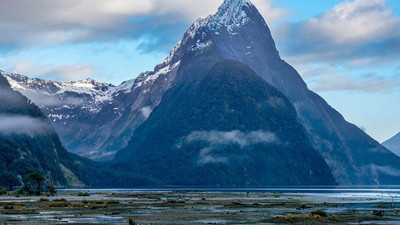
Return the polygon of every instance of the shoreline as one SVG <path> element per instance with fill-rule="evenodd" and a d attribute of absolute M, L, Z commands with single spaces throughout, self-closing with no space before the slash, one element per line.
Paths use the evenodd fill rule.
<path fill-rule="evenodd" d="M 0 196 L 0 222 L 10 224 L 129 224 L 129 218 L 137 224 L 332 224 L 353 224 L 400 224 L 400 193 L 382 193 L 383 189 L 379 192 L 345 192 L 315 193 L 251 192 L 239 192 L 185 191 L 181 190 L 169 191 L 150 191 L 142 192 L 122 189 L 118 191 L 107 189 L 96 190 L 92 189 L 65 189 L 58 191 L 58 195 L 49 197 L 43 196 Z"/>

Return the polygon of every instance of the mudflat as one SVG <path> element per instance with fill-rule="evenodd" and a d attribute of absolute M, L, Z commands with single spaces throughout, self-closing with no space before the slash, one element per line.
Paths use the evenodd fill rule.
<path fill-rule="evenodd" d="M 8 195 L 0 196 L 0 218 L 1 224 L 400 224 L 400 196 L 394 193 L 367 192 L 369 193 L 347 192 L 321 193 L 247 192 L 189 191 L 124 191 L 102 190 L 59 190 L 57 196 L 16 196 Z"/>

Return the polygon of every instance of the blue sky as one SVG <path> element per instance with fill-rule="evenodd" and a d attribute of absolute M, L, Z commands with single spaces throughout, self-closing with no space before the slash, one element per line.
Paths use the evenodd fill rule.
<path fill-rule="evenodd" d="M 184 32 L 196 18 L 214 13 L 223 0 L 154 0 L 150 1 L 128 0 L 103 1 L 101 5 L 95 0 L 80 1 L 76 0 L 38 0 L 34 1 L 20 0 L 0 0 L 0 70 L 20 73 L 28 76 L 60 81 L 78 80 L 90 77 L 103 82 L 118 84 L 123 81 L 137 77 L 141 71 L 151 70 L 168 55 L 169 50 L 180 40 Z M 360 127 L 379 141 L 383 141 L 400 132 L 400 31 L 400 2 L 396 0 L 309 0 L 305 1 L 283 0 L 252 0 L 269 24 L 282 58 L 295 67 L 303 77 L 310 88 L 318 93 L 347 119 Z"/>

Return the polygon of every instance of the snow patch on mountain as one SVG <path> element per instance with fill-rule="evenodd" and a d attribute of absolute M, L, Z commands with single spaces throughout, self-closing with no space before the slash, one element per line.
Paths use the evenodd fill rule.
<path fill-rule="evenodd" d="M 167 65 L 164 67 L 158 69 L 153 72 L 149 72 L 141 73 L 138 78 L 133 87 L 135 89 L 140 87 L 144 84 L 151 83 L 149 82 L 153 82 L 158 79 L 159 79 L 160 76 L 163 76 L 167 74 L 174 69 L 179 66 L 180 62 L 181 61 L 179 61 L 172 65 Z"/>
<path fill-rule="evenodd" d="M 221 30 L 224 26 L 230 34 L 234 34 L 234 30 L 243 26 L 250 21 L 250 19 L 244 9 L 245 8 L 249 8 L 253 6 L 251 2 L 247 0 L 226 0 L 219 8 L 217 13 L 213 16 L 211 20 L 207 25 L 211 28 L 217 30 Z"/>

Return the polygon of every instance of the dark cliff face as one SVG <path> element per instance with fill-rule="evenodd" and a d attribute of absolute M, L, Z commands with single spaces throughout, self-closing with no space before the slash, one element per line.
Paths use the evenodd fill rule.
<path fill-rule="evenodd" d="M 142 174 L 157 180 L 164 185 L 236 186 L 295 185 L 335 184 L 334 178 L 322 157 L 311 146 L 301 125 L 297 122 L 295 109 L 285 97 L 275 88 L 270 85 L 245 65 L 233 60 L 221 60 L 217 53 L 211 50 L 182 59 L 181 69 L 178 75 L 179 83 L 166 92 L 161 102 L 154 110 L 147 121 L 137 129 L 128 147 L 118 153 L 113 163 L 115 168 L 135 174 Z"/>
<path fill-rule="evenodd" d="M 101 182 L 107 184 L 105 177 L 111 175 L 100 166 L 100 165 L 67 152 L 62 145 L 56 132 L 49 121 L 37 106 L 17 91 L 12 90 L 8 82 L 4 77 L 0 75 L 0 186 L 10 187 L 22 185 L 20 181 L 26 174 L 27 170 L 32 170 L 41 174 L 51 181 L 56 185 L 60 185 L 72 187 L 83 187 L 87 185 L 100 185 Z"/>
<path fill-rule="evenodd" d="M 26 98 L 19 93 L 11 89 L 6 79 L 0 75 L 0 144 L 1 184 L 6 186 L 19 185 L 18 176 L 24 177 L 27 169 L 35 170 L 45 175 L 52 180 L 56 184 L 63 185 L 82 186 L 85 184 L 77 177 L 80 175 L 76 168 L 77 167 L 67 151 L 63 148 L 51 124 L 38 108 Z"/>

